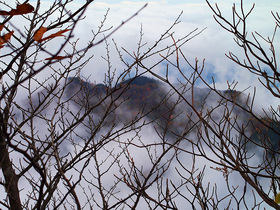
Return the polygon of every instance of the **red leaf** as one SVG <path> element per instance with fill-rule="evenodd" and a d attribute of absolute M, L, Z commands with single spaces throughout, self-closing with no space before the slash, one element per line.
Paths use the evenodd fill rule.
<path fill-rule="evenodd" d="M 3 36 L 0 37 L 0 46 L 2 46 L 2 48 L 4 44 L 9 41 L 11 37 L 14 32 L 15 31 L 12 31 L 8 33 Z"/>
<path fill-rule="evenodd" d="M 53 57 L 47 58 L 44 60 L 60 60 L 66 58 L 70 58 L 73 56 L 55 56 Z"/>
<path fill-rule="evenodd" d="M 0 15 L 19 15 L 26 14 L 30 13 L 34 11 L 34 7 L 28 3 L 24 3 L 20 5 L 17 5 L 16 9 L 12 9 L 12 10 L 8 12 L 9 11 L 0 11 Z"/>
<path fill-rule="evenodd" d="M 1 10 L 0 13 L 0 15 L 9 15 L 9 12 Z"/>
<path fill-rule="evenodd" d="M 34 40 L 38 42 L 41 42 L 41 40 L 44 34 L 47 30 L 47 28 L 45 27 L 39 27 L 41 28 L 37 30 L 34 35 Z"/>
<path fill-rule="evenodd" d="M 39 40 L 38 42 L 40 42 L 50 39 L 61 36 L 66 36 L 62 34 L 64 33 L 71 30 L 72 29 L 65 29 L 60 31 L 59 31 L 44 38 Z"/>
<path fill-rule="evenodd" d="M 64 35 L 62 34 L 64 33 L 71 30 L 72 29 L 66 29 L 59 31 L 44 38 L 42 38 L 44 34 L 47 30 L 47 28 L 45 27 L 39 27 L 41 28 L 37 30 L 34 35 L 34 40 L 40 43 L 41 42 L 45 41 L 46 40 L 61 36 L 66 36 Z"/>

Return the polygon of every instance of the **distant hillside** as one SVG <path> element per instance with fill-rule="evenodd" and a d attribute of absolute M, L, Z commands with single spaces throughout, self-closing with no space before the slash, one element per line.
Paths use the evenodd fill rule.
<path fill-rule="evenodd" d="M 112 96 L 112 98 L 107 100 L 117 99 L 117 103 L 121 107 L 112 113 L 116 114 L 108 118 L 108 122 L 117 118 L 117 122 L 125 124 L 128 123 L 136 117 L 139 113 L 144 113 L 149 120 L 153 121 L 154 125 L 160 130 L 165 130 L 168 126 L 168 132 L 171 136 L 172 133 L 180 134 L 191 125 L 187 116 L 190 116 L 192 112 L 191 108 L 186 106 L 185 103 L 179 104 L 174 110 L 174 104 L 176 101 L 168 92 L 163 83 L 154 79 L 142 76 L 126 80 L 114 87 L 118 89 Z M 101 98 L 106 96 L 106 93 L 113 91 L 103 84 L 94 84 L 86 82 L 77 78 L 69 78 L 70 84 L 67 92 L 69 97 L 80 89 L 85 89 L 79 95 L 75 96 L 76 100 L 80 100 L 84 98 L 83 94 L 87 94 L 89 96 L 91 104 L 97 104 Z M 198 109 L 210 109 L 215 106 L 220 99 L 217 94 L 211 93 L 208 89 L 194 88 L 193 90 L 194 98 L 192 98 L 189 90 L 184 96 L 191 102 L 193 100 L 194 106 Z M 273 148 L 279 147 L 279 135 L 256 122 L 251 122 L 257 126 L 256 127 L 252 126 L 253 138 L 256 139 L 260 139 L 260 137 L 255 129 L 260 129 L 264 134 L 268 132 L 269 137 L 273 140 Z M 229 90 L 225 90 L 220 92 L 221 94 L 228 98 L 234 99 L 237 103 L 246 105 L 246 98 L 241 92 Z M 250 120 L 250 115 L 238 108 L 234 108 L 234 112 L 243 120 L 245 124 Z M 94 110 L 96 114 L 101 117 L 105 110 L 101 106 Z M 279 130 L 280 126 L 274 128 Z M 217 120 L 220 118 L 217 115 Z"/>
<path fill-rule="evenodd" d="M 143 77 L 139 77 L 126 80 L 121 83 L 116 85 L 116 89 L 119 89 L 114 92 L 111 99 L 118 99 L 116 104 L 121 104 L 119 108 L 115 113 L 118 116 L 113 116 L 108 118 L 108 120 L 112 119 L 113 122 L 114 117 L 117 117 L 118 122 L 125 124 L 129 122 L 142 113 L 150 120 L 151 120 L 160 127 L 165 127 L 171 114 L 172 110 L 172 104 L 171 100 L 167 100 L 166 95 L 167 94 L 163 87 L 163 84 L 157 80 L 141 76 Z M 67 91 L 68 97 L 69 97 L 76 92 L 72 90 L 78 90 L 82 88 L 90 95 L 90 99 L 93 104 L 97 103 L 101 98 L 106 96 L 106 93 L 109 93 L 114 90 L 111 90 L 103 84 L 88 84 L 83 81 L 76 78 L 70 78 L 71 82 Z M 98 107 L 96 113 L 101 116 L 104 112 L 101 107 Z M 79 95 L 75 96 L 76 100 L 83 98 L 83 90 Z"/>

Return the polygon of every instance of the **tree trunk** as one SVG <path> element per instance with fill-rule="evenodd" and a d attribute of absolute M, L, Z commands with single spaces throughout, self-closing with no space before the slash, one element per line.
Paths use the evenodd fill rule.
<path fill-rule="evenodd" d="M 9 201 L 11 210 L 21 210 L 22 208 L 20 200 L 18 185 L 18 177 L 15 172 L 12 166 L 12 163 L 10 159 L 8 150 L 4 139 L 2 134 L 0 142 L 0 167 L 2 170 L 4 176 L 5 182 L 6 191 L 8 196 Z"/>

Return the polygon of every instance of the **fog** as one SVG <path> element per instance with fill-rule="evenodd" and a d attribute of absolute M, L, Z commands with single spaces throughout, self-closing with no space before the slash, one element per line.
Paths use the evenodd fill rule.
<path fill-rule="evenodd" d="M 93 124 L 98 125 L 102 115 L 99 109 L 94 109 L 88 116 L 83 123 L 75 127 L 72 133 L 53 145 L 49 152 L 55 151 L 58 146 L 59 155 L 65 161 L 69 160 L 81 151 L 89 140 L 96 145 L 91 148 L 97 151 L 88 154 L 90 158 L 83 159 L 65 174 L 70 177 L 73 183 L 79 180 L 83 170 L 83 178 L 76 187 L 76 192 L 79 196 L 81 204 L 86 205 L 88 197 L 102 207 L 102 199 L 97 187 L 102 183 L 102 188 L 105 192 L 114 194 L 114 198 L 107 197 L 109 206 L 133 193 L 126 184 L 120 181 L 129 174 L 135 173 L 129 168 L 133 165 L 138 169 L 137 173 L 141 183 L 149 175 L 149 182 L 153 181 L 163 168 L 168 169 L 161 176 L 158 182 L 153 183 L 145 192 L 152 197 L 157 197 L 160 192 L 159 186 L 166 190 L 165 180 L 169 180 L 169 188 L 173 202 L 175 202 L 178 209 L 192 208 L 182 195 L 191 200 L 195 191 L 190 183 L 198 181 L 194 178 L 198 175 L 203 177 L 201 184 L 205 189 L 209 188 L 209 194 L 216 193 L 217 198 L 221 199 L 228 194 L 228 188 L 235 193 L 236 199 L 240 199 L 245 188 L 244 179 L 236 172 L 229 171 L 227 175 L 213 161 L 221 162 L 219 158 L 207 144 L 201 140 L 202 136 L 207 139 L 204 133 L 197 134 L 197 129 L 189 130 L 182 140 L 178 141 L 175 147 L 165 154 L 157 164 L 158 172 L 153 167 L 169 144 L 178 140 L 174 135 L 167 135 L 164 139 L 160 137 L 164 133 L 150 117 L 145 117 L 131 127 L 125 125 L 132 119 L 124 113 L 135 111 L 129 109 L 124 102 L 114 112 L 114 118 L 108 116 L 98 132 L 93 136 L 95 128 L 89 126 Z M 62 131 L 63 123 L 75 121 L 76 117 L 81 115 L 86 111 L 72 101 L 64 105 L 72 113 L 59 114 L 54 112 L 58 104 L 63 104 L 75 91 L 71 87 L 71 94 L 63 97 L 59 101 L 55 99 L 34 119 L 35 128 L 33 132 L 37 132 L 37 138 L 48 142 L 52 141 L 51 126 L 50 118 L 55 125 L 55 135 L 59 136 Z M 220 97 L 206 89 L 195 88 L 194 98 L 200 98 L 205 101 L 204 106 L 197 104 L 197 109 L 203 113 L 220 103 Z M 183 101 L 176 106 L 173 114 L 177 116 L 174 122 L 187 122 L 192 109 Z M 20 185 L 22 200 L 28 199 L 24 195 L 33 191 L 25 179 L 20 179 Z M 256 166 L 261 163 L 262 151 L 253 150 L 248 153 L 256 155 L 249 160 L 249 164 Z M 185 151 L 200 153 L 197 149 L 192 147 L 190 141 L 199 142 L 207 158 L 192 155 Z M 54 176 L 57 172 L 56 160 L 54 156 L 48 162 L 49 172 L 48 176 Z M 224 107 L 222 106 L 213 112 L 212 117 L 218 121 L 223 118 Z M 169 91 L 167 86 L 161 85 L 162 91 L 170 95 L 171 102 L 176 102 L 178 95 Z M 250 186 L 246 185 L 246 201 L 248 206 L 253 205 L 254 200 L 250 200 L 252 195 Z M 219 205 L 220 209 L 226 208 L 230 201 L 231 197 L 225 197 Z M 62 183 L 58 185 L 59 193 L 63 194 L 68 191 Z M 138 208 L 148 208 L 146 201 L 141 199 Z M 189 90 L 183 94 L 189 102 L 192 97 Z M 13 163 L 18 164 L 21 158 L 13 154 Z M 34 169 L 31 177 L 35 180 L 40 178 Z M 29 107 L 25 100 L 17 102 L 24 107 Z M 126 200 L 126 204 L 133 205 L 134 198 Z M 184 132 L 183 128 L 174 130 L 178 135 Z M 235 110 L 229 117 L 235 117 L 239 110 Z M 194 114 L 192 118 L 193 122 L 200 120 Z M 26 125 L 26 135 L 30 133 L 30 128 Z M 36 93 L 32 103 L 36 104 L 37 97 Z M 263 180 L 264 189 L 269 185 Z M 239 135 L 231 130 L 231 136 Z M 117 208 L 128 207 L 119 204 Z M 195 203 L 196 208 L 200 207 L 200 203 Z M 38 143 L 38 147 L 43 146 L 42 142 Z M 237 120 L 242 124 L 242 117 Z M 192 171 L 192 176 L 185 169 Z M 231 208 L 236 207 L 233 201 Z M 22 121 L 19 114 L 18 122 Z M 138 128 L 141 124 L 148 125 Z M 97 146 L 102 141 L 102 147 Z M 175 192 L 173 186 L 178 186 Z M 209 133 L 211 139 L 214 135 Z M 109 99 L 104 103 L 110 103 Z M 167 145 L 163 146 L 165 140 Z M 95 96 L 90 100 L 94 101 Z M 109 138 L 105 137 L 110 133 Z M 100 176 L 100 180 L 95 178 Z M 38 196 L 34 193 L 34 198 Z"/>
<path fill-rule="evenodd" d="M 240 91 L 246 90 L 242 96 L 245 101 L 248 94 L 253 95 L 256 86 L 255 110 L 258 115 L 262 115 L 262 108 L 277 107 L 279 103 L 259 82 L 256 76 L 236 65 L 223 55 L 232 50 L 242 57 L 242 52 L 236 46 L 231 36 L 221 29 L 212 17 L 212 13 L 204 1 L 197 2 L 181 1 L 149 1 L 148 7 L 114 34 L 106 41 L 109 45 L 111 62 L 116 75 L 120 75 L 125 69 L 125 65 L 121 62 L 114 46 L 113 39 L 120 46 L 131 52 L 136 51 L 141 27 L 144 34 L 143 41 L 148 43 L 142 50 L 148 49 L 173 22 L 183 10 L 180 24 L 174 27 L 176 39 L 189 33 L 195 29 L 202 30 L 206 28 L 201 34 L 188 42 L 182 50 L 192 63 L 197 56 L 202 66 L 202 60 L 206 58 L 203 76 L 211 84 L 213 75 L 217 89 L 222 91 L 228 89 L 228 84 L 234 81 L 238 82 L 236 89 Z M 153 164 L 165 149 L 161 144 L 163 140 L 158 134 L 164 133 L 151 118 L 145 116 L 132 127 L 127 126 L 127 120 L 132 119 L 126 116 L 129 110 L 125 103 L 115 109 L 113 115 L 114 121 L 104 121 L 100 130 L 94 134 L 91 128 L 98 124 L 102 118 L 95 112 L 90 113 L 83 123 L 77 126 L 72 134 L 68 135 L 55 145 L 59 147 L 60 156 L 70 159 L 81 150 L 88 140 L 92 140 L 92 145 L 102 141 L 106 142 L 94 153 L 88 153 L 91 158 L 80 161 L 74 168 L 67 172 L 73 183 L 79 180 L 81 170 L 85 169 L 83 179 L 76 189 L 82 203 L 86 205 L 87 199 L 86 194 L 102 206 L 102 199 L 98 190 L 99 181 L 101 181 L 104 192 L 115 194 L 110 199 L 109 205 L 128 196 L 132 191 L 122 181 L 124 176 L 130 173 L 129 168 L 133 163 L 139 169 L 138 174 L 141 182 L 147 176 L 154 171 Z M 179 209 L 192 208 L 182 196 L 175 196 L 179 193 L 192 200 L 190 191 L 195 192 L 191 185 L 181 183 L 193 181 L 182 165 L 189 170 L 195 171 L 196 176 L 203 170 L 203 178 L 202 187 L 212 189 L 217 189 L 217 197 L 221 198 L 228 194 L 228 188 L 233 191 L 237 189 L 234 194 L 239 200 L 244 190 L 248 192 L 246 201 L 248 206 L 253 205 L 252 188 L 247 185 L 245 189 L 244 179 L 236 172 L 229 173 L 226 177 L 212 161 L 220 161 L 211 149 L 205 143 L 201 142 L 208 160 L 203 157 L 198 157 L 194 160 L 192 155 L 185 152 L 194 150 L 188 140 L 199 141 L 199 136 L 196 129 L 190 131 L 177 145 L 183 151 L 172 149 L 158 162 L 158 167 L 167 167 L 166 163 L 170 163 L 167 170 L 162 176 L 159 182 L 153 183 L 146 193 L 152 197 L 158 196 L 160 183 L 165 187 L 166 178 L 179 188 L 177 193 L 169 183 L 174 201 Z M 86 18 L 79 23 L 74 33 L 74 38 L 80 38 L 79 45 L 82 49 L 92 36 L 92 30 L 96 30 L 108 8 L 110 8 L 105 27 L 117 26 L 144 5 L 144 1 L 97 1 L 87 9 Z M 102 57 L 106 56 L 105 43 L 95 46 L 88 54 L 95 56 L 77 75 L 75 71 L 68 76 L 79 76 L 87 79 L 94 84 L 104 83 L 105 74 L 109 65 Z M 53 111 L 57 107 L 58 101 L 55 97 L 34 120 L 39 139 L 51 140 L 50 127 L 46 122 L 50 119 L 56 124 L 56 131 L 55 135 L 59 135 L 62 131 L 62 114 L 55 115 Z M 273 32 L 273 23 L 269 11 L 274 9 L 275 5 L 257 1 L 255 12 L 250 20 L 249 29 L 260 31 L 266 37 Z M 219 103 L 220 99 L 215 93 L 208 94 L 209 89 L 200 80 L 197 84 L 194 97 L 201 97 L 206 100 L 205 107 L 198 107 L 204 114 Z M 65 95 L 59 103 L 65 102 L 71 112 L 65 113 L 63 117 L 68 122 L 74 121 L 76 116 L 80 116 L 86 111 L 72 102 L 68 103 Z M 174 111 L 178 115 L 174 122 L 183 122 L 191 112 L 191 108 L 183 100 Z M 28 108 L 28 91 L 19 89 L 16 99 L 17 103 Z M 26 194 L 32 190 L 25 179 L 20 179 L 20 185 L 22 200 L 27 199 Z M 262 151 L 254 150 L 248 154 L 255 154 L 249 163 L 257 167 L 261 162 Z M 178 80 L 185 82 L 179 73 L 174 68 L 170 74 L 170 80 L 173 84 L 178 85 Z M 230 14 L 233 1 L 220 2 L 224 14 Z M 166 67 L 165 63 L 155 67 L 152 71 L 164 77 Z M 223 117 L 224 107 L 220 107 L 215 110 L 212 117 L 218 121 Z M 55 158 L 49 159 L 50 177 L 56 174 Z M 53 73 L 44 71 L 36 76 L 39 81 L 44 81 Z M 154 59 L 149 59 L 145 61 L 146 66 L 151 66 L 162 57 L 158 56 Z M 227 197 L 220 204 L 219 209 L 226 208 L 231 198 Z M 22 156 L 13 155 L 12 160 L 19 167 Z M 15 109 L 15 119 L 19 122 L 23 121 L 20 111 Z M 142 209 L 148 208 L 146 201 L 141 200 L 138 207 Z M 176 141 L 175 135 L 170 135 L 164 140 L 172 142 Z M 35 180 L 39 178 L 35 170 L 28 175 Z M 58 187 L 62 194 L 67 191 L 61 182 Z M 190 102 L 192 97 L 189 90 L 185 95 L 186 99 Z M 187 66 L 183 68 L 186 75 L 190 74 L 191 69 Z M 35 98 L 31 101 L 38 101 L 37 94 L 44 90 L 34 91 Z M 99 180 L 93 177 L 98 177 L 98 170 L 105 172 Z M 172 102 L 176 101 L 178 96 L 174 94 L 169 98 Z M 4 200 L 5 192 L 1 187 L 0 199 Z M 58 44 L 52 41 L 49 46 L 54 49 Z M 126 53 L 125 58 L 129 63 L 133 61 Z M 171 88 L 164 85 L 163 90 L 167 93 Z M 229 117 L 235 117 L 239 110 L 235 110 Z M 130 198 L 126 203 L 133 204 L 135 198 Z M 270 186 L 263 178 L 263 187 Z M 192 120 L 196 122 L 199 118 L 193 114 Z M 239 116 L 238 123 L 242 124 L 243 116 Z M 31 83 L 31 88 L 36 90 L 36 83 Z M 149 182 L 156 177 L 155 173 L 150 176 Z M 73 6 L 74 9 L 80 5 L 78 0 Z M 231 136 L 239 136 L 236 132 L 232 131 Z M 26 133 L 30 133 L 30 127 L 26 126 Z M 48 8 L 47 2 L 41 8 Z M 96 41 L 102 39 L 103 34 L 98 37 Z M 207 92 L 203 98 L 202 89 Z M 184 128 L 175 131 L 183 133 Z M 162 44 L 172 43 L 171 39 Z M 110 132 L 109 138 L 103 137 Z M 201 204 L 197 203 L 195 207 L 199 208 Z M 4 82 L 10 83 L 9 77 Z M 210 137 L 214 137 L 213 133 L 209 133 Z M 61 68 L 60 64 L 53 67 Z M 148 124 L 138 129 L 142 124 Z M 204 138 L 206 133 L 200 133 Z M 178 152 L 176 160 L 174 153 Z M 110 103 L 109 99 L 103 103 Z M 265 204 L 262 208 L 269 208 Z M 21 139 L 20 135 L 14 137 Z M 229 180 L 228 186 L 225 179 Z M 249 8 L 247 1 L 245 6 Z M 64 85 L 62 80 L 60 87 Z M 236 207 L 233 203 L 231 208 Z M 269 15 L 259 15 L 264 13 Z M 55 81 L 51 79 L 49 83 Z"/>

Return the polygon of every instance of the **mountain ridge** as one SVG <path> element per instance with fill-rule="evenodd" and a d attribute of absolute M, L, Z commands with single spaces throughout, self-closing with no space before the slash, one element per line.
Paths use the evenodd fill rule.
<path fill-rule="evenodd" d="M 133 78 L 131 78 L 124 81 L 111 88 L 103 84 L 95 84 L 84 81 L 78 78 L 68 78 L 72 81 L 69 88 L 72 92 L 82 87 L 83 87 L 89 95 L 92 101 L 97 103 L 100 98 L 105 97 L 109 92 L 114 92 L 113 98 L 119 97 L 119 105 L 123 106 L 126 111 L 122 113 L 117 113 L 118 121 L 127 124 L 136 117 L 139 113 L 143 114 L 156 125 L 158 129 L 162 130 L 169 129 L 168 133 L 179 135 L 190 127 L 188 116 L 192 115 L 192 109 L 182 104 L 177 104 L 175 109 L 174 105 L 177 103 L 173 95 L 164 86 L 163 82 L 144 76 Z M 225 105 L 229 106 L 225 100 L 221 102 L 221 98 L 206 88 L 202 88 L 194 87 L 193 91 L 186 91 L 186 93 L 182 93 L 187 100 L 193 103 L 197 110 L 211 110 L 211 105 L 225 103 Z M 257 139 L 257 129 L 261 129 L 263 132 L 275 137 L 275 132 L 271 133 L 271 131 L 261 126 L 258 122 L 251 119 L 249 114 L 240 108 L 234 106 L 233 115 L 238 115 L 244 122 L 246 124 L 250 121 L 259 128 L 252 127 L 251 131 L 253 134 L 252 136 Z M 226 97 L 226 98 L 234 100 L 239 104 L 246 104 L 247 98 L 242 92 L 234 90 L 222 90 L 218 92 Z M 277 141 L 272 144 L 276 147 L 280 141 Z M 103 114 L 100 109 L 97 114 Z M 217 120 L 219 120 L 219 116 L 217 115 Z M 218 114 L 222 114 L 221 113 L 217 110 Z M 190 96 L 192 92 L 194 96 Z M 115 93 L 114 90 L 118 90 Z"/>

